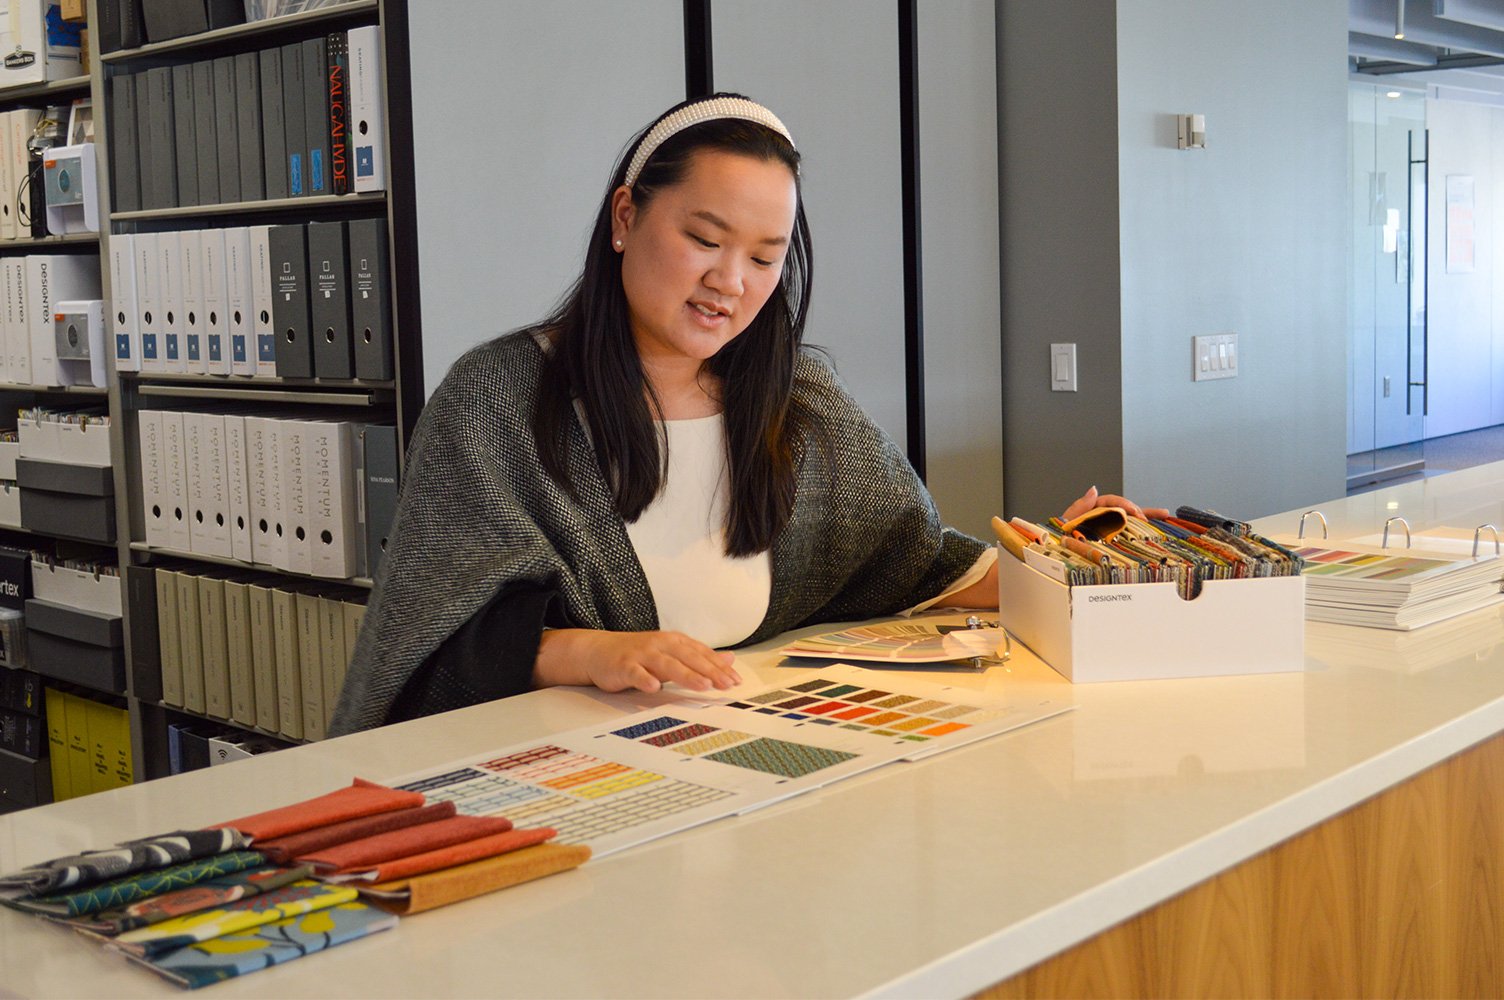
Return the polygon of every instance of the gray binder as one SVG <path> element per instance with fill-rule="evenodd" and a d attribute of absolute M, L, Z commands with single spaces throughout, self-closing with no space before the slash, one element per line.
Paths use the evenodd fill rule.
<path fill-rule="evenodd" d="M 288 192 L 290 197 L 299 197 L 308 195 L 307 174 L 307 136 L 305 122 L 305 91 L 301 43 L 289 43 L 281 48 L 281 59 L 285 137 L 288 166 Z"/>
<path fill-rule="evenodd" d="M 308 169 L 305 180 L 308 194 L 316 196 L 332 194 L 329 170 L 330 143 L 329 134 L 329 101 L 326 56 L 326 39 L 321 36 L 302 41 L 303 77 L 305 92 L 304 111 L 308 153 Z"/>
<path fill-rule="evenodd" d="M 281 58 L 282 50 L 277 47 L 259 51 L 259 76 L 261 92 L 260 102 L 264 196 L 268 199 L 281 199 L 289 196 L 287 153 Z"/>
<path fill-rule="evenodd" d="M 368 424 L 360 432 L 363 451 L 367 557 L 367 572 L 372 579 L 376 578 L 387 543 L 397 504 L 399 461 L 395 426 Z"/>
<path fill-rule="evenodd" d="M 242 201 L 240 178 L 238 128 L 234 56 L 223 56 L 213 60 L 215 118 L 218 128 L 217 140 L 220 199 L 224 203 Z"/>
<path fill-rule="evenodd" d="M 320 379 L 350 379 L 354 377 L 351 336 L 348 260 L 345 223 L 336 221 L 308 224 L 308 249 L 311 333 L 313 338 L 315 374 Z"/>
<path fill-rule="evenodd" d="M 196 206 L 200 204 L 198 182 L 198 159 L 195 135 L 195 104 L 191 65 L 185 64 L 172 67 L 176 167 L 177 201 L 178 206 Z"/>
<path fill-rule="evenodd" d="M 273 288 L 274 353 L 277 377 L 282 378 L 311 378 L 314 374 L 312 345 L 309 333 L 309 311 L 306 225 L 273 225 L 268 232 Z"/>
<path fill-rule="evenodd" d="M 152 166 L 149 173 L 143 169 L 142 180 L 149 186 L 151 197 L 142 207 L 149 209 L 175 208 L 177 197 L 173 102 L 173 83 L 171 66 L 153 67 L 145 71 L 148 91 L 146 141 L 151 150 Z"/>
<path fill-rule="evenodd" d="M 211 61 L 201 61 L 192 65 L 194 87 L 196 92 L 195 114 L 196 136 L 199 151 L 198 164 L 198 192 L 201 204 L 208 205 L 222 202 L 219 180 L 218 159 L 218 132 L 215 110 L 213 65 Z"/>
<path fill-rule="evenodd" d="M 112 207 L 117 211 L 137 211 L 141 209 L 140 168 L 136 105 L 136 75 L 128 74 L 114 77 L 111 81 L 110 135 L 113 166 L 111 173 L 113 188 Z"/>
<path fill-rule="evenodd" d="M 352 340 L 356 379 L 388 382 L 394 377 L 393 364 L 390 287 L 388 272 L 388 238 L 385 218 L 351 220 L 348 224 Z"/>
<path fill-rule="evenodd" d="M 238 157 L 240 176 L 240 195 L 242 201 L 255 201 L 264 199 L 261 100 L 258 53 L 248 52 L 234 56 L 237 131 L 239 139 Z"/>

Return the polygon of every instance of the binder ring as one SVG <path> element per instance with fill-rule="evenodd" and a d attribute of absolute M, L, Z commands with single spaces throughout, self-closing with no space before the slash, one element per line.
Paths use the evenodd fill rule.
<path fill-rule="evenodd" d="M 1390 526 L 1394 522 L 1398 521 L 1404 528 L 1405 532 L 1405 546 L 1407 549 L 1411 547 L 1411 536 L 1410 527 L 1404 517 L 1400 516 L 1393 516 L 1386 520 L 1384 527 L 1381 545 L 1382 548 L 1387 548 Z"/>
<path fill-rule="evenodd" d="M 1325 516 L 1318 510 L 1312 509 L 1302 514 L 1299 523 L 1298 528 L 1297 539 L 1303 539 L 1306 519 L 1309 516 L 1313 515 L 1320 521 L 1322 529 L 1322 539 L 1328 538 L 1328 526 Z"/>
<path fill-rule="evenodd" d="M 1486 523 L 1475 529 L 1473 541 L 1472 556 L 1475 560 L 1478 556 L 1478 552 L 1481 536 L 1481 532 L 1486 529 L 1492 533 L 1495 545 L 1495 552 L 1496 556 L 1501 554 L 1501 547 L 1500 538 L 1497 527 L 1491 523 Z"/>

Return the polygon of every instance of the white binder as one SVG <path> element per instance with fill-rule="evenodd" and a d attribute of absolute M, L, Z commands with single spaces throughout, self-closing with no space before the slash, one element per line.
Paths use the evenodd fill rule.
<path fill-rule="evenodd" d="M 146 373 L 158 373 L 167 371 L 161 311 L 160 257 L 158 251 L 158 234 L 138 233 L 131 237 L 135 269 L 138 330 L 141 340 L 141 372 Z"/>
<path fill-rule="evenodd" d="M 254 562 L 254 554 L 248 471 L 248 445 L 245 416 L 227 413 L 224 417 L 226 470 L 225 480 L 226 494 L 226 505 L 232 557 L 247 563 Z"/>
<path fill-rule="evenodd" d="M 5 192 L 5 197 L 0 198 L 0 240 L 13 240 L 18 238 L 18 230 L 16 222 L 17 200 L 13 195 L 19 189 L 13 161 L 10 118 L 14 111 L 0 112 L 0 192 Z"/>
<path fill-rule="evenodd" d="M 349 116 L 348 140 L 351 152 L 350 159 L 354 179 L 352 187 L 355 192 L 385 191 L 386 187 L 385 128 L 385 105 L 382 92 L 382 55 L 380 29 L 374 25 L 348 30 Z"/>
<path fill-rule="evenodd" d="M 209 229 L 200 233 L 200 265 L 202 292 L 200 324 L 204 335 L 204 370 L 210 375 L 229 375 L 232 370 L 227 317 L 227 279 L 225 230 Z"/>
<path fill-rule="evenodd" d="M 254 307 L 253 325 L 255 337 L 255 375 L 262 377 L 276 377 L 274 328 L 272 315 L 273 291 L 271 256 L 269 244 L 269 226 L 249 226 L 252 273 L 252 288 Z"/>
<path fill-rule="evenodd" d="M 169 373 L 185 373 L 189 370 L 185 341 L 185 326 L 183 318 L 184 292 L 180 233 L 175 232 L 157 233 L 157 246 L 159 289 L 159 304 L 164 347 L 165 371 Z"/>
<path fill-rule="evenodd" d="M 166 472 L 164 479 L 168 526 L 168 547 L 183 552 L 192 552 L 189 524 L 189 501 L 186 464 L 187 458 L 184 413 L 177 411 L 160 411 L 163 433 L 163 461 Z"/>
<path fill-rule="evenodd" d="M 222 414 L 185 412 L 183 416 L 187 453 L 186 469 L 190 502 L 190 516 L 189 527 L 191 550 L 196 553 L 224 558 L 232 557 L 227 498 L 224 420 Z"/>
<path fill-rule="evenodd" d="M 344 580 L 357 574 L 357 550 L 355 524 L 357 486 L 355 480 L 355 424 L 338 421 L 304 421 L 304 461 L 312 574 L 318 577 Z"/>
<path fill-rule="evenodd" d="M 166 480 L 166 443 L 162 412 L 153 410 L 141 410 L 138 415 L 138 434 L 141 470 L 142 503 L 144 508 L 145 542 L 154 547 L 170 547 L 171 502 Z"/>
<path fill-rule="evenodd" d="M 278 421 L 273 418 L 246 416 L 245 421 L 247 445 L 247 471 L 252 530 L 252 548 L 255 562 L 285 570 L 287 561 L 285 540 L 281 520 L 281 475 L 280 436 L 277 431 Z"/>
<path fill-rule="evenodd" d="M 112 333 L 115 366 L 117 371 L 139 371 L 141 366 L 141 345 L 132 234 L 120 234 L 109 236 L 109 263 L 111 303 L 108 325 Z"/>
<path fill-rule="evenodd" d="M 21 257 L 0 258 L 0 280 L 3 284 L 3 306 L 4 362 L 5 382 L 21 385 L 31 384 L 29 336 L 24 319 L 24 263 Z"/>
<path fill-rule="evenodd" d="M 255 304 L 250 234 L 248 227 L 234 227 L 223 231 L 226 278 L 226 325 L 231 374 L 249 376 L 256 374 L 255 325 Z"/>
<path fill-rule="evenodd" d="M 181 263 L 182 303 L 177 317 L 181 334 L 187 373 L 208 374 L 208 368 L 205 338 L 203 266 L 200 233 L 196 231 L 183 231 L 174 234 Z"/>
<path fill-rule="evenodd" d="M 312 574 L 312 550 L 309 537 L 309 503 L 308 474 L 311 468 L 310 450 L 312 438 L 309 421 L 283 420 L 277 422 L 281 463 L 280 497 L 282 522 L 286 544 L 286 570 L 307 574 Z"/>

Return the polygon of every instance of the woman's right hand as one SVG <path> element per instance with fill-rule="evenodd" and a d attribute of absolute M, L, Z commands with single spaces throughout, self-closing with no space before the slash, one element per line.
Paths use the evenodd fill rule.
<path fill-rule="evenodd" d="M 718 651 L 680 632 L 619 632 L 585 629 L 555 629 L 543 631 L 533 674 L 534 687 L 565 685 L 595 686 L 609 693 L 632 689 L 656 693 L 664 683 L 673 682 L 693 691 L 731 688 L 742 681 L 733 666 L 735 658 L 730 651 Z"/>

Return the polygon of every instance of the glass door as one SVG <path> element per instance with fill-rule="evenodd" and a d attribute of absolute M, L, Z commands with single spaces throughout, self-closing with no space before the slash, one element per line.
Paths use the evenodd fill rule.
<path fill-rule="evenodd" d="M 1351 83 L 1349 106 L 1352 258 L 1348 448 L 1348 489 L 1419 473 L 1424 467 L 1424 431 L 1427 400 L 1426 376 L 1428 140 L 1425 125 L 1425 98 L 1421 92 L 1397 90 L 1383 84 Z"/>

